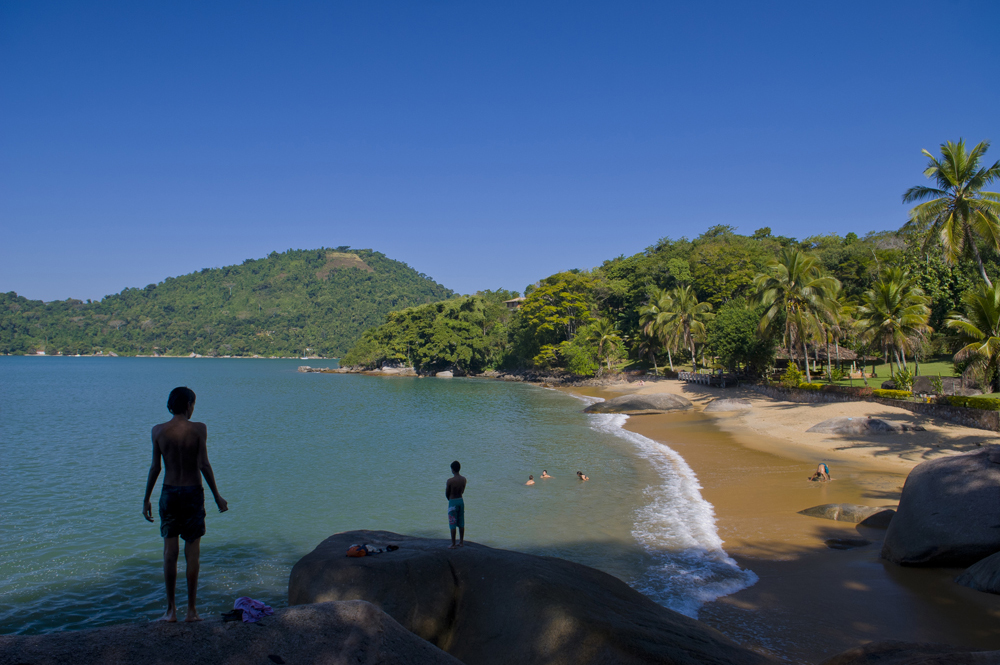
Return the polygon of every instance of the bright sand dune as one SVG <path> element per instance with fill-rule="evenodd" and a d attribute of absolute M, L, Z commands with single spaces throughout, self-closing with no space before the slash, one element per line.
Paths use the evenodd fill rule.
<path fill-rule="evenodd" d="M 882 531 L 798 515 L 798 510 L 825 503 L 896 505 L 907 471 L 923 460 L 973 449 L 979 444 L 1000 443 L 996 433 L 962 427 L 875 403 L 800 404 L 773 400 L 746 389 L 712 389 L 662 381 L 641 386 L 630 384 L 587 393 L 608 397 L 627 392 L 675 392 L 695 401 L 695 412 L 631 417 L 626 428 L 667 444 L 684 457 L 700 479 L 704 497 L 715 506 L 719 533 L 729 554 L 760 577 L 758 584 L 705 606 L 698 617 L 746 645 L 795 662 L 814 662 L 867 641 L 889 639 L 943 643 L 1000 650 L 1000 597 L 977 592 L 952 583 L 958 570 L 901 568 L 878 559 Z M 805 433 L 810 426 L 836 416 L 873 416 L 923 425 L 928 431 L 858 437 Z M 741 413 L 702 413 L 705 404 L 719 396 L 750 399 L 754 409 Z M 867 538 L 872 544 L 853 550 L 830 550 L 823 541 L 834 538 Z M 820 460 L 828 463 L 834 480 L 826 485 L 806 480 Z"/>

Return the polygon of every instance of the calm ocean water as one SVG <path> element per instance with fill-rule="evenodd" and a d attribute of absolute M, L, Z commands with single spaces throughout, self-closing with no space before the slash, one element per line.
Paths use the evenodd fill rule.
<path fill-rule="evenodd" d="M 199 394 L 194 419 L 208 423 L 210 458 L 230 512 L 219 514 L 208 496 L 207 536 L 203 537 L 199 608 L 204 616 L 230 609 L 235 598 L 246 594 L 283 608 L 291 565 L 330 534 L 351 529 L 379 529 L 439 538 L 448 537 L 444 488 L 452 459 L 460 459 L 467 478 L 467 539 L 485 544 L 566 558 L 613 573 L 667 607 L 695 616 L 701 603 L 753 583 L 753 573 L 739 570 L 722 550 L 710 505 L 701 498 L 696 478 L 681 458 L 667 447 L 622 429 L 625 416 L 582 414 L 583 401 L 563 393 L 532 386 L 468 379 L 442 380 L 297 373 L 298 360 L 78 358 L 0 357 L 0 633 L 35 633 L 155 619 L 164 609 L 159 528 L 141 519 L 141 502 L 151 456 L 150 427 L 170 418 L 164 403 L 171 388 L 187 384 Z M 528 474 L 539 476 L 543 468 L 556 477 L 525 487 Z M 577 469 L 592 477 L 586 484 L 575 479 Z M 182 571 L 177 588 L 179 602 L 185 595 Z"/>

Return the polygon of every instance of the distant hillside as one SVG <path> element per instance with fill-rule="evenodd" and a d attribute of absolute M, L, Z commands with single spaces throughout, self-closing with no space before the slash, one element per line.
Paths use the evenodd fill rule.
<path fill-rule="evenodd" d="M 123 354 L 199 355 L 286 356 L 309 355 L 340 356 L 350 349 L 364 330 L 382 324 L 388 312 L 452 297 L 453 292 L 407 266 L 375 251 L 340 249 L 292 250 L 222 268 L 204 270 L 140 288 L 130 288 L 92 303 L 72 299 L 52 302 L 32 301 L 11 292 L 0 295 L 0 353 L 27 353 L 44 349 L 46 353 L 87 354 L 99 351 Z"/>

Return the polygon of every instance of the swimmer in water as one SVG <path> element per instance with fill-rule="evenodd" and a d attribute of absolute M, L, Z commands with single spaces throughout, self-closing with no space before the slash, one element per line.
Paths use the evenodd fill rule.
<path fill-rule="evenodd" d="M 554 476 L 549 475 L 547 471 L 548 470 L 543 470 L 541 477 L 543 479 L 551 478 Z"/>
<path fill-rule="evenodd" d="M 529 485 L 533 485 L 535 484 L 535 480 L 533 479 L 533 475 L 529 475 L 529 477 L 528 481 L 524 484 Z"/>
<path fill-rule="evenodd" d="M 580 471 L 578 471 L 577 474 L 578 478 L 582 481 L 588 481 L 589 477 L 585 475 Z"/>

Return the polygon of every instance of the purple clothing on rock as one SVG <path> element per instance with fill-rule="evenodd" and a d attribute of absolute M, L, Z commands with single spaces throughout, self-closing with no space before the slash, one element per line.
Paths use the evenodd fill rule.
<path fill-rule="evenodd" d="M 260 601 L 247 597 L 239 597 L 234 604 L 234 609 L 242 610 L 243 614 L 243 621 L 246 623 L 253 623 L 273 614 L 272 608 Z"/>

